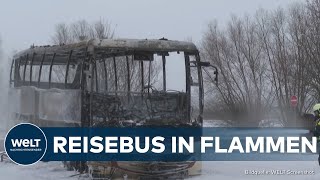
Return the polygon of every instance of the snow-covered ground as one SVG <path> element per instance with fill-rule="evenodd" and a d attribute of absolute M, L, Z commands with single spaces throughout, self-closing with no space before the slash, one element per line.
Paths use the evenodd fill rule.
<path fill-rule="evenodd" d="M 203 171 L 201 176 L 195 177 L 191 179 L 196 180 L 209 180 L 213 179 L 222 180 L 271 180 L 269 179 L 276 180 L 320 180 L 320 167 L 316 161 L 312 162 L 307 161 L 303 162 L 299 161 L 299 162 L 292 161 L 294 162 L 260 162 L 262 161 L 256 162 L 230 162 L 224 161 L 222 162 L 219 161 L 215 162 L 203 162 Z M 297 171 L 312 171 L 315 173 L 311 175 L 292 175 L 286 174 L 288 172 L 292 173 Z M 285 170 L 285 175 L 266 175 L 266 171 L 271 171 L 274 170 Z M 264 172 L 264 175 L 246 175 L 245 170 L 253 171 L 257 171 Z"/>
<path fill-rule="evenodd" d="M 202 162 L 202 175 L 190 178 L 193 180 L 209 180 L 213 179 L 222 180 L 245 180 L 249 179 L 256 180 L 270 180 L 268 179 L 277 180 L 320 180 L 320 168 L 317 162 L 317 155 L 310 155 L 314 157 L 314 161 L 301 161 L 295 162 L 289 161 L 285 162 L 281 161 L 277 162 L 270 162 L 272 161 L 264 162 L 259 161 L 245 162 L 241 161 L 237 162 L 231 161 L 226 161 L 220 162 L 221 161 Z M 9 162 L 0 162 L 0 179 L 11 180 L 51 180 L 66 179 L 70 180 L 81 179 L 86 180 L 86 177 L 79 177 L 76 172 L 66 170 L 63 166 L 61 162 L 40 162 L 31 166 L 19 166 Z M 215 127 L 228 126 L 227 124 L 221 121 L 206 121 L 204 126 Z M 266 175 L 266 171 L 278 170 L 280 171 L 284 170 L 285 174 L 283 175 Z M 290 175 L 286 172 L 296 172 L 299 171 L 308 171 L 312 173 L 309 175 Z M 261 175 L 246 175 L 246 170 L 253 171 L 258 171 L 264 173 Z"/>
<path fill-rule="evenodd" d="M 19 166 L 12 163 L 0 163 L 0 179 L 7 180 L 53 180 L 66 179 L 71 180 L 78 179 L 79 176 L 77 176 L 71 177 L 71 176 L 76 174 L 76 172 L 70 171 L 66 171 L 61 162 L 50 162 L 48 163 L 40 162 L 34 165 L 30 166 Z"/>
<path fill-rule="evenodd" d="M 190 178 L 190 179 L 195 180 L 210 180 L 214 179 L 221 180 L 268 180 L 272 179 L 275 180 L 320 180 L 320 168 L 316 162 L 246 162 L 222 162 L 218 161 L 216 162 L 203 162 L 203 166 L 202 175 Z M 11 180 L 55 180 L 64 179 L 71 180 L 80 179 L 84 180 L 88 179 L 85 176 L 79 177 L 76 172 L 70 171 L 66 171 L 61 162 L 50 162 L 46 163 L 40 162 L 32 166 L 25 167 L 16 165 L 12 163 L 0 163 L 0 179 Z M 315 173 L 311 175 L 246 175 L 245 172 L 246 170 L 267 171 L 275 170 L 296 171 L 312 171 Z"/>
<path fill-rule="evenodd" d="M 226 121 L 220 120 L 204 120 L 203 122 L 203 126 L 206 127 L 230 127 L 231 125 L 231 123 Z"/>

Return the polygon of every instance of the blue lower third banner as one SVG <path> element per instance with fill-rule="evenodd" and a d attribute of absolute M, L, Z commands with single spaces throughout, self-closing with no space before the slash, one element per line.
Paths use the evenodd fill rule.
<path fill-rule="evenodd" d="M 31 164 L 40 160 L 45 161 L 303 161 L 308 160 L 312 161 L 316 159 L 319 146 L 317 138 L 311 136 L 308 130 L 281 128 L 173 128 L 40 128 L 30 124 L 20 124 L 9 131 L 5 140 L 5 148 L 9 157 L 15 162 L 19 164 Z"/>

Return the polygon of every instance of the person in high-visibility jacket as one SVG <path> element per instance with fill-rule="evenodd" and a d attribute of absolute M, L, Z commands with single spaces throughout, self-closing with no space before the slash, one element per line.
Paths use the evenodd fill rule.
<path fill-rule="evenodd" d="M 313 108 L 313 112 L 315 117 L 315 127 L 313 133 L 314 136 L 318 138 L 318 149 L 319 155 L 318 159 L 319 165 L 320 167 L 320 102 L 319 104 L 315 104 Z"/>

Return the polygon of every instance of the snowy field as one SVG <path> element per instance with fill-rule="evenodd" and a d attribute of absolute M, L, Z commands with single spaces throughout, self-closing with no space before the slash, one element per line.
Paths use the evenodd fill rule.
<path fill-rule="evenodd" d="M 317 155 L 310 155 L 313 156 L 315 161 L 282 162 L 284 161 L 276 162 L 230 162 L 226 161 L 222 162 L 214 161 L 216 162 L 202 162 L 202 175 L 190 178 L 193 180 L 209 180 L 213 179 L 222 180 L 245 180 L 249 179 L 256 180 L 270 180 L 268 179 L 279 180 L 316 180 L 320 180 L 320 168 L 317 162 Z M 63 166 L 61 162 L 40 162 L 35 165 L 25 167 L 16 165 L 10 162 L 2 162 L 0 165 L 0 179 L 11 180 L 51 180 L 62 179 L 73 180 L 78 179 L 87 180 L 88 178 L 84 176 L 79 177 L 76 172 L 66 170 Z M 262 175 L 246 175 L 246 170 L 264 172 L 275 170 L 281 170 L 293 172 L 298 171 L 308 171 L 313 173 L 309 175 L 289 175 L 285 173 L 284 175 L 266 175 L 266 172 Z M 228 125 L 221 121 L 206 121 L 205 126 L 209 127 L 226 126 Z"/>
<path fill-rule="evenodd" d="M 221 180 L 267 180 L 271 179 L 276 180 L 320 180 L 320 168 L 316 162 L 203 162 L 203 171 L 201 176 L 194 177 L 189 179 L 196 180 L 210 180 L 214 179 Z M 35 165 L 26 167 L 18 166 L 11 163 L 0 163 L 0 169 L 1 179 L 12 180 L 42 180 L 46 179 L 51 180 L 62 179 L 73 180 L 80 179 L 85 180 L 89 178 L 83 177 L 79 177 L 76 172 L 68 171 L 65 170 L 61 162 L 52 162 L 46 163 L 40 162 Z M 306 170 L 310 171 L 314 171 L 314 175 L 249 175 L 245 175 L 245 170 L 270 171 L 268 170 L 302 171 Z"/>
<path fill-rule="evenodd" d="M 68 171 L 64 168 L 61 162 L 50 162 L 48 163 L 40 162 L 36 164 L 31 166 L 19 166 L 12 163 L 0 163 L 0 172 L 1 176 L 0 179 L 9 180 L 51 180 L 66 179 L 71 180 L 75 179 L 79 179 L 79 176 L 77 176 L 71 177 L 71 176 L 76 174 L 76 172 Z"/>
<path fill-rule="evenodd" d="M 317 162 L 273 162 L 227 162 L 203 162 L 203 171 L 201 176 L 192 178 L 192 179 L 197 180 L 208 180 L 212 179 L 225 180 L 245 180 L 249 179 L 256 180 L 271 180 L 269 179 L 278 180 L 282 180 L 286 179 L 291 180 L 303 180 L 301 179 L 310 180 L 320 180 L 320 168 Z M 263 172 L 274 170 L 283 170 L 292 172 L 297 171 L 312 171 L 315 173 L 312 175 L 246 175 L 245 172 L 247 170 L 254 170 Z"/>

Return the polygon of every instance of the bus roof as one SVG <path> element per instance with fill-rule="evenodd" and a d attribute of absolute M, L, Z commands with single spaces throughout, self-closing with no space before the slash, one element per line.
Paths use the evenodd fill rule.
<path fill-rule="evenodd" d="M 68 57 L 72 50 L 72 57 L 77 58 L 85 57 L 87 55 L 91 55 L 95 58 L 102 58 L 110 56 L 110 54 L 118 53 L 119 52 L 142 51 L 158 53 L 165 52 L 184 51 L 182 52 L 196 53 L 199 51 L 194 44 L 190 42 L 176 41 L 169 40 L 163 39 L 158 40 L 152 39 L 153 40 L 143 39 L 140 40 L 136 39 L 101 39 L 103 40 L 95 39 L 89 40 L 71 44 L 64 45 L 42 46 L 33 46 L 29 48 L 14 55 L 14 60 L 27 55 L 31 56 L 33 54 L 40 55 L 44 54 L 48 56 L 55 54 L 61 58 L 64 57 Z"/>

